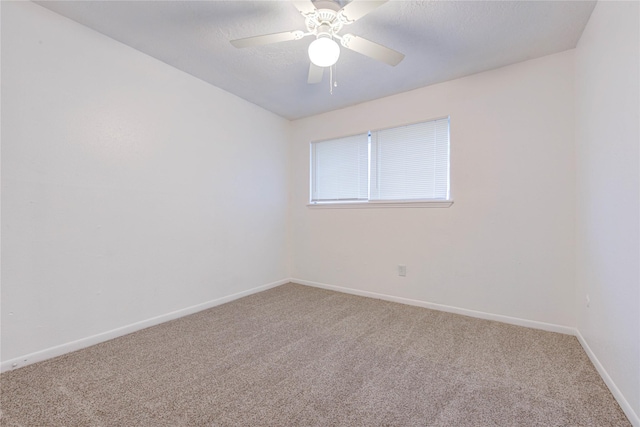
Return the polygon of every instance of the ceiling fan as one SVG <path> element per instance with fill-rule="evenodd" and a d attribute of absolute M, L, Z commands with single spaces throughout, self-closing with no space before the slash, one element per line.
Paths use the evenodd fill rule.
<path fill-rule="evenodd" d="M 291 2 L 305 19 L 307 32 L 296 30 L 232 40 L 231 44 L 237 48 L 243 48 L 287 41 L 298 40 L 308 36 L 315 36 L 315 40 L 309 45 L 308 52 L 310 60 L 310 66 L 308 76 L 308 83 L 313 84 L 321 82 L 325 68 L 330 67 L 336 63 L 340 54 L 340 48 L 335 39 L 339 40 L 343 47 L 388 64 L 394 66 L 401 62 L 405 55 L 401 53 L 353 34 L 339 34 L 345 25 L 351 24 L 382 5 L 389 0 L 354 0 L 341 7 L 339 0 L 303 0 Z"/>

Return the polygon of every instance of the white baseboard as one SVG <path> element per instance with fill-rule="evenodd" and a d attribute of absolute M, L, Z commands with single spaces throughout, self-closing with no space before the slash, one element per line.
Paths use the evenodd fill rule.
<path fill-rule="evenodd" d="M 578 329 L 575 330 L 575 335 L 605 383 L 629 420 L 634 427 L 640 427 L 640 416 L 636 414 L 632 407 L 618 388 L 613 380 L 598 359 Z"/>
<path fill-rule="evenodd" d="M 290 282 L 289 278 L 281 280 L 223 297 L 161 315 L 98 334 L 49 348 L 32 353 L 16 358 L 4 361 L 0 365 L 0 372 L 6 371 L 19 368 L 91 346 L 100 343 L 143 329 L 165 322 L 188 315 L 219 305 L 238 299 L 245 296 L 266 290 Z"/>
<path fill-rule="evenodd" d="M 571 335 L 575 335 L 575 328 L 571 327 L 530 320 L 466 309 L 462 308 L 406 298 L 343 287 L 304 280 L 291 277 L 290 281 L 294 283 L 362 296 L 416 306 L 478 318 L 537 329 Z"/>

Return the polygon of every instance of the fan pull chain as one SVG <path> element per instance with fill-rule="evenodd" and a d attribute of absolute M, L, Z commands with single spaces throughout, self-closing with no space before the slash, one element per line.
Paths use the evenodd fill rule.
<path fill-rule="evenodd" d="M 329 81 L 330 85 L 330 93 L 332 96 L 333 92 L 333 71 L 334 67 L 332 66 L 330 66 L 330 77 Z"/>
<path fill-rule="evenodd" d="M 338 63 L 334 64 L 334 71 L 335 77 L 333 83 L 333 87 L 337 87 L 338 86 L 337 79 L 337 64 Z"/>
<path fill-rule="evenodd" d="M 337 65 L 335 63 L 334 65 L 329 67 L 330 69 L 330 81 L 329 79 L 330 87 L 330 93 L 332 96 L 333 92 L 333 88 L 338 86 L 337 82 L 337 78 L 334 79 L 334 74 L 338 75 L 337 74 L 336 69 L 337 69 Z"/>

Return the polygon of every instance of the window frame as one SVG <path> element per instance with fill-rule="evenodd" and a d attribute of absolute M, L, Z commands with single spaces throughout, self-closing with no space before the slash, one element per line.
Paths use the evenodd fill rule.
<path fill-rule="evenodd" d="M 307 207 L 317 209 L 349 209 L 372 208 L 449 208 L 454 202 L 452 195 L 451 170 L 451 115 L 446 115 L 394 126 L 372 129 L 343 136 L 314 140 L 309 143 L 309 191 Z M 449 190 L 448 199 L 419 199 L 397 200 L 364 200 L 342 201 L 312 201 L 313 193 L 313 144 L 334 139 L 344 138 L 368 133 L 370 137 L 375 132 L 415 125 L 437 120 L 448 119 L 449 123 L 448 166 L 448 186 Z M 371 161 L 369 153 L 369 164 Z"/>

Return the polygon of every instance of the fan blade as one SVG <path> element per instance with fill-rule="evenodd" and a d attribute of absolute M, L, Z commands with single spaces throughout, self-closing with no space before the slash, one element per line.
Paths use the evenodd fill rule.
<path fill-rule="evenodd" d="M 298 10 L 301 14 L 306 15 L 315 11 L 316 11 L 316 7 L 314 5 L 311 1 L 312 0 L 303 0 L 301 1 L 294 1 L 292 2 L 293 4 Z"/>
<path fill-rule="evenodd" d="M 405 55 L 394 50 L 360 37 L 351 34 L 342 35 L 342 44 L 344 47 L 364 55 L 388 64 L 394 66 L 401 62 L 404 58 Z"/>
<path fill-rule="evenodd" d="M 308 76 L 308 84 L 316 84 L 321 82 L 323 77 L 324 72 L 324 68 L 316 65 L 312 63 L 310 63 L 309 71 Z"/>
<path fill-rule="evenodd" d="M 281 42 L 295 40 L 302 38 L 305 34 L 301 31 L 297 30 L 295 31 L 284 32 L 238 39 L 230 41 L 231 44 L 237 48 L 243 48 L 262 45 Z"/>
<path fill-rule="evenodd" d="M 387 2 L 389 0 L 354 0 L 345 6 L 340 12 L 347 20 L 349 22 L 353 22 L 359 19 Z"/>

